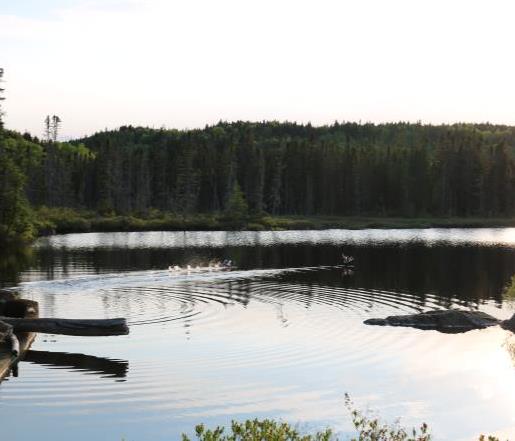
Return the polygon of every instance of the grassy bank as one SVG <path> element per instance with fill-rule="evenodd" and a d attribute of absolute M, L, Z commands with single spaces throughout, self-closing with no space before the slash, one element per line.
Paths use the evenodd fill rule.
<path fill-rule="evenodd" d="M 67 208 L 49 208 L 43 207 L 36 210 L 36 226 L 40 235 L 91 232 L 140 231 L 148 231 L 243 230 L 259 231 L 268 230 L 297 230 L 338 228 L 345 229 L 356 229 L 379 228 L 391 229 L 395 228 L 464 227 L 515 227 L 515 218 L 477 218 L 473 217 L 465 218 L 398 218 L 378 217 L 290 216 L 251 216 L 239 219 L 228 218 L 222 214 L 211 214 L 179 215 L 154 211 L 148 213 L 144 215 L 101 215 L 92 211 L 78 210 Z"/>
<path fill-rule="evenodd" d="M 400 228 L 404 229 L 417 228 L 468 228 L 491 227 L 515 227 L 515 218 L 495 218 L 473 217 L 455 217 L 435 218 L 425 217 L 421 218 L 399 217 L 348 217 L 326 216 L 290 216 L 288 217 L 280 217 L 272 219 L 292 225 L 301 224 L 308 228 L 317 229 L 342 228 L 343 229 L 371 229 L 375 228 L 388 229 L 395 229 Z"/>

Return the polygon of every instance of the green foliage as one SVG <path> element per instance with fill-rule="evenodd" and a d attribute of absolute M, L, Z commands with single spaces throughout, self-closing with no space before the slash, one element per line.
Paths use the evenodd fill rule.
<path fill-rule="evenodd" d="M 42 150 L 40 146 L 24 139 L 18 135 L 0 131 L 0 241 L 20 240 L 24 241 L 32 239 L 36 231 L 34 227 L 34 218 L 26 194 L 27 175 L 32 168 L 36 167 L 42 155 Z"/>
<path fill-rule="evenodd" d="M 503 291 L 503 298 L 508 301 L 514 304 L 515 300 L 515 275 L 513 275 L 510 280 L 505 287 Z"/>
<path fill-rule="evenodd" d="M 314 435 L 301 435 L 297 430 L 287 423 L 266 419 L 262 421 L 256 419 L 243 422 L 232 421 L 230 431 L 226 433 L 225 427 L 218 427 L 213 430 L 208 429 L 202 424 L 195 426 L 196 438 L 200 441 L 328 441 L 332 439 L 332 432 L 328 429 L 322 432 L 319 432 Z M 187 435 L 182 434 L 182 441 L 191 441 Z"/>
<path fill-rule="evenodd" d="M 230 221 L 238 222 L 242 222 L 246 220 L 248 216 L 249 209 L 243 193 L 238 183 L 235 183 L 225 211 L 225 218 Z"/>
<path fill-rule="evenodd" d="M 29 207 L 72 208 L 79 212 L 87 210 L 101 216 L 38 216 L 38 231 L 86 231 L 92 229 L 191 229 L 242 228 L 261 230 L 324 228 L 423 227 L 513 225 L 515 212 L 515 127 L 485 124 L 427 125 L 400 123 L 379 125 L 348 123 L 319 127 L 274 121 L 257 123 L 239 121 L 185 131 L 127 127 L 99 133 L 87 138 L 69 143 L 49 141 L 39 145 L 38 139 L 1 130 L 0 145 L 0 178 L 6 182 L 0 188 L 0 236 L 30 238 L 34 233 L 33 216 Z"/>
<path fill-rule="evenodd" d="M 35 225 L 40 235 L 52 234 L 56 233 L 61 234 L 86 232 L 91 231 L 92 222 L 96 215 L 94 212 L 82 210 L 81 211 L 65 207 L 50 207 L 42 206 L 34 210 L 35 216 Z"/>
<path fill-rule="evenodd" d="M 96 156 L 94 152 L 89 149 L 82 143 L 74 144 L 66 142 L 58 142 L 54 144 L 57 150 L 62 154 L 70 157 L 74 157 L 85 160 L 90 160 L 95 159 Z"/>
<path fill-rule="evenodd" d="M 262 215 L 266 212 L 274 215 L 389 217 L 506 217 L 515 214 L 515 128 L 506 126 L 456 124 L 437 126 L 401 123 L 380 125 L 348 123 L 317 127 L 271 121 L 260 123 L 244 122 L 220 123 L 215 126 L 185 131 L 124 127 L 117 131 L 102 132 L 81 141 L 94 155 L 93 166 L 84 176 L 91 185 L 81 189 L 86 207 L 95 209 L 106 205 L 116 213 L 142 212 L 152 208 L 184 215 L 200 212 L 217 213 L 229 211 L 235 182 L 240 188 L 251 214 Z"/>
<path fill-rule="evenodd" d="M 13 285 L 19 283 L 20 273 L 32 265 L 34 260 L 34 251 L 32 247 L 28 246 L 22 246 L 18 243 L 12 243 L 8 244 L 3 244 L 0 248 L 0 274 L 2 274 L 2 282 L 7 282 L 8 285 Z"/>
<path fill-rule="evenodd" d="M 214 429 L 208 429 L 202 424 L 195 426 L 195 435 L 197 440 L 202 441 L 328 441 L 336 439 L 330 428 L 312 435 L 301 435 L 297 429 L 287 423 L 268 419 L 262 420 L 255 419 L 242 422 L 232 421 L 230 429 L 218 426 Z M 346 393 L 345 398 L 345 404 L 350 413 L 353 425 L 358 435 L 352 437 L 350 441 L 431 441 L 432 436 L 426 423 L 422 423 L 418 429 L 414 428 L 408 431 L 397 422 L 393 424 L 382 422 L 377 418 L 371 417 L 360 411 L 355 409 L 354 405 Z M 479 441 L 499 441 L 497 437 L 480 435 Z M 184 434 L 181 441 L 191 441 L 191 438 Z"/>

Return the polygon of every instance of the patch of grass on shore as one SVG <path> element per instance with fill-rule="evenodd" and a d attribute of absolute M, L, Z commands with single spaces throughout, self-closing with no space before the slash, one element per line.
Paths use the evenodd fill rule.
<path fill-rule="evenodd" d="M 418 218 L 404 217 L 359 217 L 355 216 L 351 217 L 325 216 L 281 216 L 270 218 L 270 222 L 285 229 L 293 229 L 289 226 L 295 226 L 299 229 L 329 229 L 333 228 L 346 229 L 372 229 L 376 228 L 387 229 L 440 228 L 454 228 L 503 227 L 515 227 L 515 218 L 496 218 L 462 217 L 434 218 L 424 217 Z"/>
<path fill-rule="evenodd" d="M 261 215 L 249 216 L 239 219 L 231 219 L 222 213 L 181 215 L 154 210 L 141 214 L 100 214 L 93 211 L 64 208 L 55 208 L 41 207 L 35 210 L 36 220 L 36 227 L 40 235 L 91 232 L 142 231 L 180 231 L 247 230 L 256 231 L 273 230 L 344 229 L 370 229 L 374 228 L 391 229 L 427 228 L 432 227 L 446 228 L 455 227 L 515 227 L 515 218 L 403 218 L 369 217 L 305 216 L 279 216 Z"/>

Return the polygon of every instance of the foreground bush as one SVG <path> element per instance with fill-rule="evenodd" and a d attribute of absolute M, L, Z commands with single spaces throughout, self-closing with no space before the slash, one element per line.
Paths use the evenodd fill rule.
<path fill-rule="evenodd" d="M 217 427 L 213 430 L 205 428 L 203 424 L 197 425 L 195 429 L 196 439 L 200 441 L 326 441 L 337 440 L 330 428 L 312 435 L 302 435 L 290 424 L 267 419 L 263 420 L 254 419 L 243 422 L 232 421 L 229 432 L 223 427 Z M 354 408 L 353 404 L 348 395 L 346 395 L 346 406 L 350 412 L 353 424 L 358 436 L 351 437 L 350 441 L 431 441 L 432 437 L 427 424 L 423 423 L 419 429 L 414 428 L 409 430 L 401 426 L 398 421 L 392 424 L 382 422 L 377 418 L 373 418 Z M 479 441 L 499 441 L 497 437 L 480 435 Z M 182 441 L 192 441 L 187 435 L 183 434 Z"/>
<path fill-rule="evenodd" d="M 218 427 L 213 430 L 206 430 L 203 424 L 197 425 L 195 429 L 197 439 L 201 441 L 328 441 L 332 439 L 332 432 L 328 429 L 313 435 L 300 435 L 298 431 L 289 424 L 266 419 L 261 421 L 256 420 L 248 420 L 242 423 L 233 421 L 231 425 L 230 432 L 225 433 L 225 427 Z M 189 437 L 183 434 L 182 441 L 190 441 Z"/>

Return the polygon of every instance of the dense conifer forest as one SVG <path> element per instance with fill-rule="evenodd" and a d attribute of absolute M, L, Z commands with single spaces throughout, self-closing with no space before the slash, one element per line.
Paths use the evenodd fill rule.
<path fill-rule="evenodd" d="M 514 156 L 515 128 L 505 126 L 464 124 L 448 126 L 436 126 L 404 123 L 378 124 L 336 123 L 330 126 L 315 127 L 293 123 L 265 122 L 222 123 L 197 130 L 159 130 L 130 126 L 98 133 L 90 137 L 67 143 L 39 139 L 2 129 L 0 142 L 1 179 L 0 222 L 8 232 L 27 230 L 31 207 L 64 207 L 93 210 L 104 215 L 147 215 L 152 209 L 184 216 L 198 213 L 225 213 L 239 198 L 240 214 L 301 215 L 431 217 L 459 216 L 508 217 L 514 215 L 515 203 Z"/>
<path fill-rule="evenodd" d="M 129 215 L 143 218 L 168 213 L 180 218 L 198 214 L 226 216 L 231 219 L 269 215 L 407 217 L 512 217 L 515 211 L 515 127 L 486 124 L 425 125 L 418 123 L 365 124 L 348 122 L 319 127 L 288 122 L 222 122 L 202 129 L 184 130 L 155 129 L 127 126 L 111 131 L 103 131 L 86 138 L 64 143 L 56 141 L 59 118 L 54 116 L 55 127 L 51 128 L 49 116 L 46 120 L 46 136 L 42 139 L 0 128 L 0 228 L 2 237 L 32 236 L 40 226 L 32 211 L 62 207 L 93 212 L 103 216 Z"/>
<path fill-rule="evenodd" d="M 29 198 L 34 205 L 83 207 L 119 213 L 143 213 L 151 208 L 182 213 L 223 211 L 236 188 L 241 189 L 252 213 L 353 216 L 358 215 L 393 216 L 511 216 L 515 209 L 514 166 L 515 129 L 503 126 L 477 125 L 434 126 L 402 123 L 380 125 L 347 123 L 321 127 L 291 123 L 265 122 L 260 123 L 236 122 L 219 124 L 199 130 L 184 131 L 123 127 L 118 130 L 99 133 L 82 140 L 68 151 L 55 142 L 44 145 L 46 153 L 40 173 L 30 175 Z"/>

